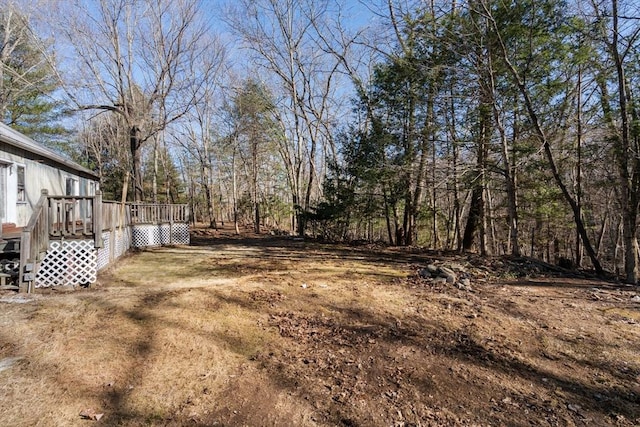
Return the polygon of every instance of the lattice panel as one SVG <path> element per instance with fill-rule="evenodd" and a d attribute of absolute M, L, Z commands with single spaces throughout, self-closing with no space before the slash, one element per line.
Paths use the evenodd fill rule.
<path fill-rule="evenodd" d="M 172 229 L 172 234 L 171 238 L 172 244 L 180 244 L 189 245 L 190 243 L 189 225 L 185 223 L 174 223 Z"/>
<path fill-rule="evenodd" d="M 102 234 L 104 247 L 99 249 L 98 248 L 97 260 L 98 270 L 103 269 L 123 255 L 130 249 L 131 238 L 130 237 L 131 233 L 129 227 L 122 230 L 110 231 L 105 232 Z"/>
<path fill-rule="evenodd" d="M 100 270 L 104 268 L 109 265 L 110 261 L 111 247 L 111 232 L 102 232 L 103 247 L 98 249 L 97 258 L 97 269 Z"/>
<path fill-rule="evenodd" d="M 150 226 L 150 230 L 149 231 L 151 238 L 149 245 L 150 246 L 158 246 L 162 245 L 161 235 L 160 228 L 159 226 Z"/>
<path fill-rule="evenodd" d="M 179 224 L 173 224 L 173 227 L 171 239 L 175 245 L 187 245 L 191 243 L 191 237 L 189 234 L 189 224 L 177 223 Z"/>
<path fill-rule="evenodd" d="M 62 286 L 92 283 L 96 281 L 97 275 L 97 251 L 95 250 L 93 240 L 71 240 L 67 241 L 54 241 L 50 243 L 50 247 L 40 265 L 35 280 L 35 285 L 37 288 L 41 287 Z"/>
<path fill-rule="evenodd" d="M 148 229 L 138 226 L 132 228 L 132 240 L 131 245 L 138 248 L 147 246 L 149 243 L 149 234 L 146 230 Z"/>
<path fill-rule="evenodd" d="M 140 248 L 140 247 L 161 246 L 161 236 L 159 227 L 156 225 L 135 225 L 132 230 L 132 246 Z"/>
<path fill-rule="evenodd" d="M 188 224 L 180 223 L 171 224 L 150 225 L 135 225 L 132 230 L 132 246 L 138 248 L 154 246 L 158 246 L 172 244 L 184 244 L 188 245 L 190 242 L 189 228 Z"/>
<path fill-rule="evenodd" d="M 81 240 L 51 241 L 50 247 L 40 265 L 35 280 L 35 288 L 46 287 L 85 284 L 95 282 L 97 278 L 97 271 L 104 268 L 127 252 L 133 246 L 138 248 L 171 244 L 190 244 L 189 225 L 182 223 L 173 224 L 143 224 L 103 233 L 102 237 L 105 247 L 96 249 L 93 240 Z M 6 270 L 9 266 L 2 264 L 0 270 Z"/>
<path fill-rule="evenodd" d="M 114 255 L 116 259 L 123 255 L 128 251 L 131 246 L 131 231 L 129 227 L 125 229 L 116 231 L 115 244 L 115 250 Z"/>
<path fill-rule="evenodd" d="M 163 224 L 159 226 L 160 244 L 162 245 L 166 245 L 171 243 L 170 239 L 171 237 L 171 225 L 169 224 Z"/>

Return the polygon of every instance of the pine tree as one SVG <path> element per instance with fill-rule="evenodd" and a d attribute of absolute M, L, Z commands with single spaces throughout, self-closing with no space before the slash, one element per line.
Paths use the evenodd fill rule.
<path fill-rule="evenodd" d="M 28 18 L 11 4 L 0 10 L 0 120 L 21 132 L 37 139 L 53 142 L 61 136 L 68 133 L 58 121 L 63 114 L 63 104 L 55 98 L 55 93 L 59 86 L 53 70 L 42 50 L 44 45 L 33 32 Z"/>

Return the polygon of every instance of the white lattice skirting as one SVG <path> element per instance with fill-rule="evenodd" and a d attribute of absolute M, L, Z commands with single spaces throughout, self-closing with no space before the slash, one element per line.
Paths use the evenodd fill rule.
<path fill-rule="evenodd" d="M 97 270 L 104 268 L 110 264 L 111 258 L 111 232 L 110 231 L 104 232 L 102 234 L 103 247 L 97 250 Z"/>
<path fill-rule="evenodd" d="M 133 247 L 141 248 L 142 247 L 158 246 L 176 244 L 183 244 L 188 245 L 190 242 L 189 228 L 188 224 L 180 223 L 162 224 L 157 225 L 151 224 L 142 224 L 133 226 L 131 239 Z"/>
<path fill-rule="evenodd" d="M 93 240 L 70 240 L 66 241 L 54 241 L 50 242 L 50 247 L 40 265 L 35 280 L 35 288 L 89 284 L 95 282 L 97 275 L 97 251 L 95 250 Z"/>
<path fill-rule="evenodd" d="M 68 286 L 88 284 L 95 282 L 97 278 L 97 271 L 105 267 L 123 255 L 132 247 L 143 247 L 190 243 L 189 226 L 183 223 L 152 225 L 151 224 L 139 225 L 114 231 L 103 232 L 102 237 L 104 244 L 102 248 L 96 249 L 93 240 L 77 240 L 51 241 L 49 248 L 38 269 L 35 280 L 35 288 L 41 288 L 59 286 Z"/>
<path fill-rule="evenodd" d="M 98 271 L 106 267 L 113 262 L 126 253 L 131 246 L 131 231 L 129 227 L 113 231 L 107 231 L 102 233 L 103 247 L 97 250 L 97 267 Z"/>

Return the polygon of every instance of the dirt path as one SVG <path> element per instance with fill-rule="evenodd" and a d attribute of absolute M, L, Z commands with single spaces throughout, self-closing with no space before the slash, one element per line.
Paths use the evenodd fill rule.
<path fill-rule="evenodd" d="M 191 247 L 160 248 L 134 254 L 100 277 L 99 283 L 88 290 L 58 291 L 27 297 L 5 294 L 0 297 L 0 425 L 23 426 L 107 425 L 286 426 L 445 426 L 450 425 L 569 426 L 640 425 L 640 299 L 638 289 L 591 280 L 543 277 L 516 278 L 516 274 L 472 265 L 473 260 L 376 248 L 335 246 L 271 237 L 216 235 L 196 230 Z M 464 266 L 472 283 L 466 288 L 422 278 L 416 273 L 431 263 Z"/>

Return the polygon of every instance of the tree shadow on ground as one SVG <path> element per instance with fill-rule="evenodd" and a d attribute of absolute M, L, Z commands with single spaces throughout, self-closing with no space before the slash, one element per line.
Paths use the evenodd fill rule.
<path fill-rule="evenodd" d="M 453 363 L 456 361 L 474 365 L 503 376 L 518 378 L 521 383 L 531 383 L 552 394 L 560 389 L 575 402 L 580 402 L 583 408 L 599 412 L 606 418 L 615 413 L 634 419 L 639 415 L 636 398 L 632 393 L 587 383 L 586 379 L 565 378 L 539 366 L 525 362 L 517 357 L 489 348 L 478 342 L 463 330 L 450 330 L 447 325 L 427 321 L 424 317 L 402 318 L 402 326 L 398 325 L 398 318 L 385 317 L 368 310 L 351 306 L 342 306 L 320 301 L 319 306 L 330 312 L 340 313 L 337 319 L 316 319 L 303 316 L 301 321 L 291 318 L 287 325 L 288 330 L 311 326 L 314 338 L 310 342 L 286 331 L 284 336 L 303 346 L 299 354 L 312 354 L 318 349 L 313 347 L 314 340 L 321 336 L 317 330 L 326 330 L 327 349 L 333 346 L 355 349 L 362 354 L 367 354 L 367 343 L 384 343 L 389 348 L 401 346 L 447 358 Z M 259 360 L 264 368 L 273 378 L 275 384 L 291 393 L 301 393 L 300 389 L 306 376 L 297 370 L 282 369 L 282 360 L 273 361 L 264 358 Z M 355 425 L 357 417 L 345 416 L 346 411 L 327 408 L 326 421 L 341 424 L 349 423 Z M 537 405 L 537 410 L 550 413 L 555 417 L 566 416 L 566 412 L 546 407 L 544 401 L 532 401 L 524 396 L 519 404 L 533 407 Z M 256 310 L 256 304 L 241 297 L 227 297 L 222 298 L 228 304 L 234 304 L 249 310 Z M 327 396 L 322 393 L 314 393 L 310 382 L 305 392 L 306 397 L 318 401 L 326 400 Z M 483 413 L 487 418 L 499 423 L 505 422 L 516 426 L 516 421 L 499 415 Z M 600 369 L 616 377 L 616 368 L 604 365 L 595 365 Z M 510 313 L 524 320 L 530 314 L 518 311 Z M 322 379 L 328 373 L 320 373 L 314 380 Z M 433 386 L 432 381 L 426 381 L 425 390 Z M 427 331 L 428 339 L 416 331 Z M 585 362 L 574 359 L 573 363 L 581 364 Z M 529 425 L 524 420 L 521 425 Z"/>
<path fill-rule="evenodd" d="M 127 304 L 121 305 L 105 296 L 86 301 L 92 308 L 126 320 L 134 332 L 125 354 L 127 361 L 121 368 L 121 383 L 100 390 L 100 400 L 105 402 L 103 425 L 253 425 L 268 424 L 259 411 L 278 411 L 264 403 L 265 395 L 260 387 L 269 387 L 300 407 L 313 409 L 314 423 L 330 425 L 389 425 L 396 421 L 411 425 L 456 425 L 474 423 L 523 426 L 532 424 L 530 418 L 548 419 L 550 424 L 588 423 L 586 417 L 596 413 L 599 421 L 617 422 L 611 416 L 620 415 L 632 421 L 640 417 L 640 402 L 632 387 L 637 372 L 632 369 L 621 376 L 621 366 L 563 356 L 553 361 L 539 354 L 527 354 L 520 350 L 493 346 L 482 339 L 472 327 L 475 318 L 468 317 L 481 297 L 473 294 L 455 294 L 461 299 L 467 297 L 472 303 L 457 308 L 456 316 L 466 320 L 453 324 L 435 313 L 407 311 L 401 316 L 391 314 L 380 301 L 354 303 L 346 300 L 337 301 L 330 292 L 310 294 L 291 293 L 286 300 L 255 299 L 253 293 L 240 290 L 223 292 L 215 287 L 178 289 L 151 288 L 132 294 Z M 229 402 L 213 402 L 210 413 L 194 417 L 176 407 L 166 407 L 161 414 L 131 404 L 131 394 L 150 374 L 149 365 L 160 350 L 160 330 L 180 331 L 180 338 L 188 337 L 201 345 L 222 345 L 269 380 L 267 385 L 252 384 L 249 375 L 239 374 L 238 380 L 230 382 L 219 395 L 229 397 Z M 225 239 L 204 246 L 202 241 L 196 250 L 242 246 L 257 250 L 260 257 L 278 262 L 278 268 L 287 268 L 283 261 L 346 259 L 367 263 L 373 270 L 388 264 L 405 266 L 427 257 L 411 254 L 378 254 L 362 249 L 328 246 L 277 238 Z M 286 343 L 282 348 L 269 343 L 260 346 L 233 330 L 209 330 L 162 315 L 168 310 L 221 310 L 229 308 L 256 323 L 267 319 L 262 328 Z M 491 310 L 503 310 L 509 318 L 529 319 L 527 340 L 546 332 L 535 329 L 545 320 L 515 306 L 506 309 L 503 301 Z M 620 380 L 618 386 L 612 387 L 570 374 L 568 364 L 601 371 Z M 260 408 L 254 415 L 235 411 L 234 394 L 242 391 L 243 406 Z M 428 296 L 428 290 L 397 287 L 417 299 Z M 179 298 L 190 292 L 196 293 L 198 305 L 188 305 Z M 176 354 L 173 363 L 190 363 L 189 354 Z M 79 381 L 89 394 L 94 391 L 95 385 Z M 134 283 L 119 282 L 125 289 L 136 289 Z M 177 248 L 187 254 L 179 259 L 188 259 L 191 248 Z M 281 425 L 289 419 L 285 413 L 279 421 Z M 473 397 L 461 398 L 461 393 L 473 393 Z M 570 292 L 573 288 L 568 285 L 560 289 Z M 67 378 L 57 378 L 62 387 Z M 110 328 L 106 318 L 101 327 Z M 18 349 L 20 343 L 7 343 Z M 196 273 L 210 274 L 212 269 Z M 519 405 L 509 411 L 507 405 Z M 9 341 L 0 335 L 0 342 Z"/>
<path fill-rule="evenodd" d="M 628 388 L 622 389 L 589 383 L 587 378 L 573 378 L 557 375 L 554 369 L 545 369 L 538 355 L 513 354 L 507 351 L 490 348 L 476 340 L 465 328 L 451 329 L 448 325 L 415 316 L 404 317 L 399 324 L 398 318 L 381 315 L 367 309 L 320 303 L 325 309 L 341 314 L 330 319 L 291 316 L 284 324 L 284 336 L 302 346 L 298 353 L 302 357 L 331 349 L 333 354 L 342 350 L 346 360 L 366 360 L 370 354 L 377 359 L 384 358 L 384 364 L 410 371 L 393 351 L 399 348 L 406 348 L 424 358 L 425 364 L 440 365 L 434 372 L 435 380 L 427 369 L 423 371 L 423 391 L 416 396 L 420 401 L 427 402 L 434 383 L 451 380 L 460 386 L 478 393 L 501 395 L 504 391 L 499 384 L 478 384 L 466 379 L 457 381 L 448 376 L 442 377 L 448 367 L 462 364 L 475 366 L 497 378 L 507 378 L 520 389 L 530 388 L 533 383 L 538 393 L 545 392 L 567 405 L 574 405 L 567 411 L 568 406 L 550 406 L 550 402 L 539 396 L 517 396 L 520 406 L 535 408 L 538 412 L 529 416 L 545 416 L 560 420 L 572 415 L 578 421 L 586 417 L 581 414 L 586 410 L 600 413 L 603 420 L 620 415 L 632 420 L 640 417 L 639 398 Z M 309 373 L 308 365 L 288 370 L 276 369 L 283 361 L 267 357 L 259 360 L 274 377 L 274 382 L 284 385 L 301 382 L 309 376 L 304 393 L 313 395 L 311 399 L 317 401 L 327 401 L 327 395 L 312 385 L 319 380 L 330 383 L 335 370 L 317 369 L 315 375 Z M 499 411 L 489 411 L 487 401 L 469 399 L 468 406 L 483 422 L 514 425 L 530 425 L 528 417 L 519 420 L 512 418 L 513 414 L 502 415 Z M 332 402 L 325 410 L 328 422 L 341 424 L 346 413 L 355 424 L 366 425 L 369 421 L 377 424 L 380 420 L 362 418 L 362 412 L 351 413 L 343 405 L 342 412 L 336 412 Z M 313 331 L 312 338 L 304 339 L 290 329 L 297 327 Z M 599 369 L 613 376 L 617 375 L 615 366 L 597 365 Z M 378 366 L 369 377 L 374 382 L 386 371 Z M 393 385 L 393 378 L 387 374 L 382 380 L 387 387 Z M 374 385 L 367 389 L 372 395 L 382 390 Z M 295 367 L 295 356 L 286 362 Z M 633 383 L 633 372 L 627 379 L 628 385 Z M 555 362 L 547 361 L 547 365 L 562 364 L 562 360 Z M 303 393 L 298 385 L 292 392 Z M 428 417 L 413 422 L 428 422 Z M 446 406 L 446 398 L 437 404 Z M 455 389 L 449 399 L 455 400 Z M 585 364 L 574 359 L 573 363 Z M 325 334 L 317 330 L 325 328 Z M 464 417 L 464 411 L 458 415 Z"/>

